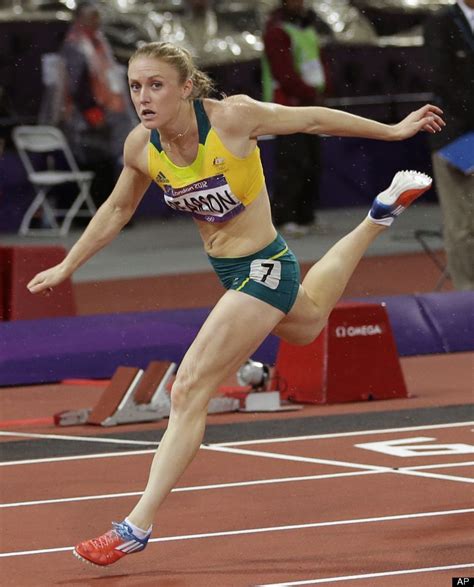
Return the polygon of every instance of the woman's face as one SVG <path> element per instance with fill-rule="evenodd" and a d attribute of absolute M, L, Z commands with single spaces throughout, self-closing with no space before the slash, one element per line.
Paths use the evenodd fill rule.
<path fill-rule="evenodd" d="M 137 113 L 143 125 L 148 129 L 161 128 L 173 122 L 176 118 L 183 100 L 189 96 L 192 88 L 192 82 L 188 79 L 183 85 L 180 81 L 178 71 L 172 66 L 156 58 L 143 56 L 136 58 L 129 64 L 128 75 L 131 98 Z"/>

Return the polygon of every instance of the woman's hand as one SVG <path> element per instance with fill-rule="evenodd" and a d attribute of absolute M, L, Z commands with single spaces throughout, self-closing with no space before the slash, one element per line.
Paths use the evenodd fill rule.
<path fill-rule="evenodd" d="M 70 276 L 68 272 L 64 268 L 62 264 L 57 265 L 38 273 L 27 285 L 29 291 L 34 294 L 42 292 L 46 294 L 52 291 L 53 287 L 57 286 Z"/>
<path fill-rule="evenodd" d="M 441 131 L 446 124 L 441 117 L 443 111 L 439 108 L 431 104 L 427 104 L 421 108 L 412 112 L 403 120 L 394 126 L 397 140 L 403 140 L 411 137 L 421 131 L 429 132 L 433 134 Z"/>

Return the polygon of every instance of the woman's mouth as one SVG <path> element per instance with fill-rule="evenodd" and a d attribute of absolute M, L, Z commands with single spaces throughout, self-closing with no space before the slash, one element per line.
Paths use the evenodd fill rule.
<path fill-rule="evenodd" d="M 149 109 L 143 109 L 141 112 L 141 118 L 145 120 L 149 120 L 153 118 L 156 114 L 157 113 Z"/>

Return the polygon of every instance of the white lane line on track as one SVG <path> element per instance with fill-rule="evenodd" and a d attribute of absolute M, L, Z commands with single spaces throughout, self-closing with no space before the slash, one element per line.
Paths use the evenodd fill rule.
<path fill-rule="evenodd" d="M 86 455 L 76 455 L 61 457 L 55 457 L 35 459 L 29 459 L 14 461 L 10 461 L 0 462 L 0 467 L 28 465 L 35 464 L 40 464 L 62 462 L 67 461 L 82 460 L 106 458 L 130 456 L 154 454 L 156 449 L 148 449 L 150 450 L 129 451 L 106 453 L 97 453 Z"/>
<path fill-rule="evenodd" d="M 258 451 L 212 445 L 204 445 L 200 447 L 205 450 L 235 454 L 249 456 L 256 456 L 266 458 L 276 459 L 288 461 L 302 462 L 335 466 L 383 472 L 393 472 L 393 469 L 389 467 L 368 465 L 336 460 L 321 459 L 309 457 L 302 457 L 294 455 L 290 455 L 263 451 Z"/>
<path fill-rule="evenodd" d="M 63 440 L 98 443 L 105 443 L 128 445 L 153 446 L 158 446 L 159 442 L 149 441 L 151 442 L 143 441 L 131 440 L 111 438 L 67 435 L 33 433 L 27 433 L 4 431 L 0 431 L 0 436 L 11 436 L 36 439 Z"/>
<path fill-rule="evenodd" d="M 413 427 L 392 428 L 351 432 L 335 433 L 325 434 L 278 438 L 243 441 L 239 441 L 213 444 L 213 446 L 221 446 L 219 447 L 233 446 L 237 447 L 241 446 L 257 444 L 265 444 L 269 443 L 302 441 L 309 440 L 340 438 L 367 435 L 381 434 L 399 432 L 404 432 L 420 430 L 425 430 L 449 428 L 461 427 L 465 427 L 474 425 L 474 421 L 469 421 L 465 422 L 451 423 L 445 424 L 417 426 Z"/>
<path fill-rule="evenodd" d="M 398 570 L 375 573 L 334 577 L 301 581 L 267 584 L 262 584 L 256 587 L 288 587 L 304 585 L 314 585 L 319 584 L 353 580 L 375 578 L 395 576 L 410 574 L 425 573 L 431 572 L 452 570 L 474 568 L 474 563 L 467 563 L 465 564 L 461 564 L 411 569 Z"/>
<path fill-rule="evenodd" d="M 472 479 L 461 477 L 447 475 L 439 473 L 429 473 L 418 471 L 418 467 L 402 468 L 397 469 L 389 467 L 367 465 L 342 461 L 331 460 L 280 454 L 263 451 L 258 451 L 228 447 L 224 447 L 219 445 L 201 445 L 200 449 L 211 451 L 243 455 L 253 457 L 271 458 L 288 461 L 313 463 L 350 468 L 361 469 L 367 471 L 381 472 L 439 479 L 465 483 L 473 483 Z M 54 457 L 50 458 L 0 462 L 0 467 L 5 466 L 16 466 L 57 462 L 127 456 L 146 455 L 154 453 L 155 449 L 138 451 L 128 451 L 113 453 L 98 453 L 90 455 L 77 455 L 62 457 Z"/>
<path fill-rule="evenodd" d="M 470 484 L 474 484 L 474 479 L 470 478 L 457 476 L 449 475 L 438 473 L 430 473 L 422 471 L 417 471 L 414 469 L 407 470 L 403 468 L 401 468 L 392 472 L 397 473 L 404 475 L 436 479 L 452 481 Z"/>
<path fill-rule="evenodd" d="M 474 461 L 468 461 L 464 462 L 442 463 L 426 465 L 422 465 L 410 467 L 403 467 L 404 471 L 417 470 L 424 470 L 440 468 L 449 468 L 467 466 L 474 466 Z"/>
<path fill-rule="evenodd" d="M 173 488 L 172 491 L 177 493 L 221 489 L 247 487 L 271 484 L 291 483 L 348 477 L 378 474 L 384 473 L 386 471 L 351 471 L 339 473 L 314 475 L 253 480 L 249 481 Z M 0 509 L 23 507 L 98 500 L 133 497 L 140 496 L 143 492 L 137 491 L 135 492 L 127 492 L 81 496 L 65 498 L 58 498 L 6 503 L 0 504 Z M 412 467 L 403 468 L 400 472 L 408 475 L 411 472 L 418 473 L 417 469 L 444 468 L 448 468 L 468 466 L 474 465 L 474 461 L 427 465 L 412 468 Z M 460 480 L 466 482 L 466 478 L 462 477 L 444 476 L 449 479 Z M 471 478 L 468 482 L 474 482 Z M 395 473 L 398 471 L 389 471 Z"/>
<path fill-rule="evenodd" d="M 323 479 L 336 479 L 340 477 L 358 477 L 364 475 L 378 475 L 386 471 L 350 471 L 346 473 L 329 473 L 321 475 L 306 475 L 299 477 L 280 477 L 273 479 L 259 479 L 251 481 L 237 481 L 233 483 L 220 483 L 209 485 L 194 485 L 187 487 L 177 487 L 171 490 L 174 493 L 180 493 L 188 491 L 203 491 L 215 489 L 226 489 L 242 487 L 249 487 L 261 485 L 269 485 L 283 483 L 297 483 L 307 481 L 315 481 Z M 119 493 L 110 493 L 94 495 L 85 495 L 77 497 L 66 497 L 50 499 L 42 499 L 31 501 L 22 501 L 0 504 L 0 509 L 41 505 L 47 505 L 57 503 L 68 503 L 82 501 L 91 501 L 105 499 L 114 499 L 124 497 L 137 497 L 143 493 L 140 491 L 130 491 Z M 405 467 L 402 471 L 408 473 L 414 470 L 418 473 L 417 469 L 437 469 L 442 468 L 465 467 L 474 465 L 474 461 L 469 461 L 458 463 L 448 463 L 429 465 L 422 465 L 418 467 Z M 455 479 L 466 479 L 463 477 L 452 477 Z"/>
<path fill-rule="evenodd" d="M 474 508 L 467 508 L 465 509 L 448 510 L 417 513 L 365 518 L 340 520 L 305 524 L 279 526 L 238 530 L 185 535 L 171 536 L 150 539 L 149 543 L 157 543 L 208 538 L 227 537 L 285 531 L 300 530 L 325 527 L 362 524 L 388 522 L 409 519 L 429 518 L 433 517 L 457 515 L 470 514 L 474 513 Z M 49 554 L 71 550 L 74 547 L 59 547 L 46 549 L 6 552 L 0 553 L 0 558 L 5 558 L 17 556 L 35 555 L 42 554 Z"/>
<path fill-rule="evenodd" d="M 397 468 L 382 466 L 378 466 L 342 461 L 331 460 L 308 457 L 301 457 L 294 455 L 290 455 L 270 452 L 219 446 L 210 445 L 200 447 L 206 450 L 226 452 L 234 454 L 237 454 L 290 461 L 304 462 L 349 468 L 361 469 L 371 471 L 381 472 L 411 476 L 431 478 L 466 483 L 474 483 L 473 479 L 462 477 L 452 476 L 439 473 L 429 473 L 417 471 L 415 467 L 408 469 L 403 467 Z"/>
<path fill-rule="evenodd" d="M 329 479 L 367 475 L 380 474 L 376 471 L 349 471 L 351 472 L 294 477 L 288 477 L 228 483 L 196 486 L 180 487 L 172 489 L 172 493 L 189 492 L 219 489 L 237 488 L 273 484 L 310 481 L 314 480 Z M 0 509 L 42 505 L 98 500 L 139 496 L 143 493 L 142 492 L 132 492 L 108 494 L 84 496 L 67 498 L 61 498 L 9 503 L 0 504 Z"/>

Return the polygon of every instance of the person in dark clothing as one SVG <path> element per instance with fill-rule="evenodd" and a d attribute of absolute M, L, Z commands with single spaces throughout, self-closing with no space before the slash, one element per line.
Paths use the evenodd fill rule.
<path fill-rule="evenodd" d="M 467 141 L 469 134 L 474 132 L 474 0 L 458 0 L 456 4 L 443 8 L 430 17 L 424 24 L 424 31 L 427 66 L 426 76 L 430 87 L 437 97 L 443 110 L 447 124 L 446 133 L 437 134 L 430 137 L 435 183 L 443 215 L 443 237 L 447 255 L 449 272 L 455 288 L 461 290 L 474 290 L 474 175 L 472 171 L 459 169 L 444 159 L 442 150 L 454 141 Z"/>
<path fill-rule="evenodd" d="M 90 191 L 96 206 L 100 206 L 110 193 L 114 186 L 120 169 L 121 148 L 126 137 L 136 123 L 132 111 L 124 74 L 113 56 L 111 48 L 101 29 L 101 15 L 98 6 L 92 1 L 79 2 L 76 10 L 73 23 L 67 33 L 60 52 L 65 67 L 66 77 L 66 88 L 61 125 L 81 168 L 95 171 L 95 177 Z"/>
<path fill-rule="evenodd" d="M 310 106 L 323 104 L 326 85 L 326 76 L 319 51 L 319 34 L 330 34 L 330 28 L 319 19 L 313 10 L 305 8 L 303 0 L 282 0 L 280 7 L 270 13 L 264 32 L 265 55 L 263 61 L 263 100 L 290 106 Z M 276 174 L 272 200 L 272 208 L 275 225 L 288 236 L 301 236 L 308 233 L 315 224 L 315 208 L 319 194 L 320 141 L 318 136 L 299 133 L 285 136 L 281 135 L 276 138 Z"/>

